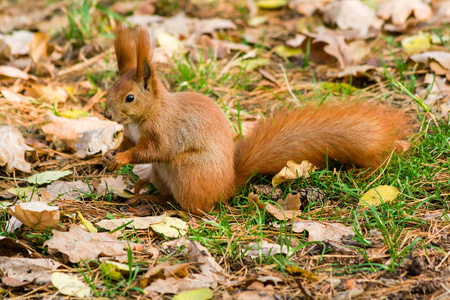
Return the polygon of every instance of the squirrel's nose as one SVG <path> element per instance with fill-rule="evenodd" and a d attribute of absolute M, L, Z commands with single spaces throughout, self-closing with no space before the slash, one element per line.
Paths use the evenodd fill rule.
<path fill-rule="evenodd" d="M 104 115 L 107 119 L 111 119 L 112 117 L 112 115 L 109 110 L 105 110 Z"/>

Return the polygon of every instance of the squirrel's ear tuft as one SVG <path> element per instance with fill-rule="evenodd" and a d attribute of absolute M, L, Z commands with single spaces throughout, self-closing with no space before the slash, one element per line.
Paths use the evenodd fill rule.
<path fill-rule="evenodd" d="M 118 66 L 119 75 L 121 75 L 133 68 L 136 68 L 136 50 L 134 38 L 133 33 L 130 29 L 121 23 L 119 23 L 115 30 L 115 38 L 114 43 L 116 55 Z"/>
<path fill-rule="evenodd" d="M 154 77 L 154 72 L 152 62 L 152 56 L 150 42 L 150 38 L 147 29 L 143 27 L 138 27 L 137 31 L 136 42 L 136 54 L 137 62 L 136 71 L 134 76 L 134 80 L 138 83 L 143 84 L 146 89 L 152 85 L 152 81 Z"/>

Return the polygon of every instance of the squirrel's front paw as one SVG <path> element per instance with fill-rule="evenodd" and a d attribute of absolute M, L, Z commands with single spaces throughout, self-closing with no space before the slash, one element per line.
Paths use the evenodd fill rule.
<path fill-rule="evenodd" d="M 104 161 L 109 171 L 113 171 L 117 170 L 122 166 L 128 164 L 130 161 L 127 155 L 123 153 L 120 153 L 109 159 L 105 155 L 104 159 L 106 159 Z M 109 160 L 107 161 L 105 161 L 107 159 Z"/>

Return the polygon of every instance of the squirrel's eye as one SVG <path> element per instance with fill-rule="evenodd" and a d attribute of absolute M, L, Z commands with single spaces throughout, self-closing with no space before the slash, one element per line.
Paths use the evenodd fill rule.
<path fill-rule="evenodd" d="M 131 102 L 135 100 L 133 99 L 135 99 L 133 94 L 129 94 L 126 98 L 126 102 Z"/>

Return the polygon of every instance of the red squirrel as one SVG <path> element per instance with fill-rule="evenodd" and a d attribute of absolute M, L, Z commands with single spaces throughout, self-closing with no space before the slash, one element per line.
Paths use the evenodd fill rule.
<path fill-rule="evenodd" d="M 275 175 L 283 168 L 288 160 L 300 161 L 307 160 L 317 167 L 325 167 L 327 157 L 348 165 L 364 168 L 379 166 L 388 153 L 395 148 L 394 141 L 404 139 L 408 133 L 408 119 L 401 111 L 386 106 L 359 102 L 325 103 L 318 105 L 309 105 L 301 109 L 286 109 L 265 120 L 260 120 L 248 136 L 234 143 L 234 135 L 223 113 L 213 100 L 201 94 L 188 92 L 170 93 L 157 76 L 151 53 L 148 31 L 141 27 L 134 32 L 120 24 L 116 29 L 114 43 L 120 77 L 107 92 L 105 117 L 124 125 L 123 140 L 118 148 L 108 151 L 102 159 L 109 170 L 116 170 L 122 165 L 152 163 L 150 182 L 160 191 L 163 199 L 176 201 L 183 210 L 193 213 L 208 212 L 220 201 L 225 202 L 243 187 L 253 174 Z M 146 195 L 151 200 L 157 197 Z"/>

